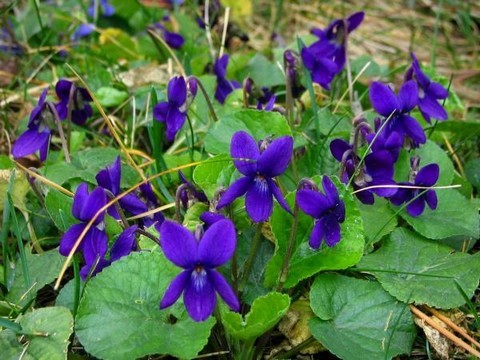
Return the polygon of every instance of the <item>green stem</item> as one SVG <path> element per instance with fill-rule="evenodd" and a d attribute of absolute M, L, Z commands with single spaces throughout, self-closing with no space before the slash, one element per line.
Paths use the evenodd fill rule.
<path fill-rule="evenodd" d="M 219 120 L 214 109 L 211 101 L 204 86 L 201 81 L 197 78 L 197 83 L 202 93 L 203 94 L 209 108 L 211 115 L 216 123 L 217 122 Z"/>
<path fill-rule="evenodd" d="M 139 234 L 144 236 L 148 238 L 154 242 L 154 243 L 158 245 L 159 243 L 158 238 L 148 232 L 143 229 L 139 228 L 137 228 L 136 232 Z"/>
<path fill-rule="evenodd" d="M 54 120 L 58 129 L 58 131 L 64 154 L 66 163 L 70 163 L 71 161 L 68 146 L 66 140 L 66 138 L 64 134 L 62 124 L 57 111 L 55 107 L 51 102 L 47 102 L 47 104 L 52 114 L 53 114 Z"/>
<path fill-rule="evenodd" d="M 9 270 L 10 268 L 8 252 L 8 235 L 10 227 L 10 219 L 11 221 L 10 212 L 10 204 L 9 199 L 7 196 L 4 201 L 4 208 L 2 220 L 2 231 L 1 235 L 2 241 L 2 254 L 4 274 L 4 279 L 3 284 L 6 285 L 9 277 Z M 14 171 L 11 172 L 7 193 L 8 192 L 9 194 L 12 189 L 15 177 Z"/>
<path fill-rule="evenodd" d="M 276 291 L 280 292 L 282 289 L 287 277 L 289 264 L 293 251 L 294 243 L 295 245 L 297 231 L 298 227 L 298 214 L 299 210 L 297 202 L 295 200 L 294 210 L 293 214 L 294 218 L 291 229 L 288 243 L 284 259 L 280 273 L 279 277 Z"/>
<path fill-rule="evenodd" d="M 187 113 L 187 120 L 189 125 L 191 140 L 191 145 L 189 150 L 190 156 L 190 160 L 193 164 L 194 160 L 194 142 L 195 140 L 194 135 L 194 131 L 192 123 L 190 118 Z M 193 167 L 190 167 L 190 176 L 193 177 Z"/>
<path fill-rule="evenodd" d="M 67 147 L 70 151 L 71 128 L 72 118 L 72 116 L 74 103 L 73 98 L 75 94 L 76 86 L 72 83 L 70 90 L 68 101 L 67 110 L 67 134 L 66 139 L 67 143 Z"/>
<path fill-rule="evenodd" d="M 263 222 L 259 222 L 257 225 L 255 234 L 253 239 L 251 248 L 249 256 L 245 265 L 245 266 L 241 283 L 239 290 L 241 292 L 243 292 L 245 288 L 252 266 L 260 244 L 261 242 L 261 232 L 263 224 Z"/>
<path fill-rule="evenodd" d="M 74 296 L 73 315 L 74 319 L 76 317 L 75 316 L 77 312 L 80 299 L 80 290 L 81 284 L 80 271 L 79 266 L 78 259 L 75 255 L 73 259 L 74 279 Z"/>

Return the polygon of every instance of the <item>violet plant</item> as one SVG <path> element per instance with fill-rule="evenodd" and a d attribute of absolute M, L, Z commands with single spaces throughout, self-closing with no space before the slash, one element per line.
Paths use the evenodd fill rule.
<path fill-rule="evenodd" d="M 430 72 L 412 52 L 403 76 L 363 73 L 348 45 L 361 37 L 356 29 L 371 20 L 369 12 L 357 12 L 310 31 L 317 39 L 307 47 L 301 34 L 298 49 L 280 47 L 284 41 L 260 55 L 247 46 L 235 49 L 235 38 L 240 32 L 219 1 L 207 2 L 194 11 L 188 2 L 175 1 L 129 3 L 94 1 L 84 11 L 108 31 L 82 45 L 85 57 L 72 48 L 68 65 L 60 69 L 61 80 L 47 67 L 39 66 L 37 82 L 54 84 L 58 102 L 51 101 L 47 90 L 29 92 L 39 99 L 27 119 L 23 119 L 10 153 L 2 233 L 1 311 L 0 347 L 10 357 L 34 358 L 76 356 L 127 359 L 153 357 L 193 358 L 212 356 L 224 359 L 296 358 L 306 353 L 319 355 L 322 348 L 342 359 L 388 359 L 408 354 L 419 344 L 414 317 L 432 308 L 474 310 L 480 268 L 473 244 L 480 236 L 477 200 L 478 183 L 462 176 L 463 169 L 456 153 L 453 161 L 436 141 L 441 139 L 452 152 L 447 131 L 457 131 L 459 122 L 437 123 L 455 117 L 454 90 L 443 80 L 427 76 Z M 16 176 L 13 160 L 28 177 L 24 184 Z M 76 39 L 95 27 L 84 23 L 75 34 Z M 479 327 L 474 314 L 467 319 L 472 331 Z M 468 182 L 473 185 L 457 191 L 453 182 Z M 152 25 L 163 41 L 152 43 Z M 474 357 L 478 351 L 472 346 L 466 350 Z M 46 291 L 50 283 L 57 292 Z M 31 195 L 21 189 L 31 186 Z M 292 336 L 298 329 L 302 339 Z"/>

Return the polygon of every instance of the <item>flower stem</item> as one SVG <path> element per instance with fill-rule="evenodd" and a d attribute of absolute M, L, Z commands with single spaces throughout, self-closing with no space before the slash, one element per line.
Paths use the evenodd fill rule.
<path fill-rule="evenodd" d="M 286 113 L 285 115 L 289 124 L 291 129 L 293 130 L 294 124 L 294 100 L 292 90 L 292 82 L 290 77 L 288 74 L 288 70 L 286 62 L 285 63 L 285 70 L 286 86 L 286 90 L 285 107 Z"/>
<path fill-rule="evenodd" d="M 242 280 L 240 285 L 239 292 L 243 292 L 245 288 L 250 273 L 253 265 L 254 260 L 258 250 L 261 240 L 261 233 L 263 222 L 259 222 L 256 227 L 256 231 L 253 239 L 251 248 L 249 256 L 245 265 Z"/>
<path fill-rule="evenodd" d="M 80 281 L 80 273 L 78 259 L 76 256 L 73 259 L 74 279 L 74 297 L 73 312 L 73 316 L 75 317 L 78 307 L 80 299 L 81 282 Z"/>
<path fill-rule="evenodd" d="M 197 78 L 197 82 L 199 87 L 203 94 L 209 108 L 211 115 L 216 123 L 217 121 L 218 123 L 218 118 L 214 109 L 211 101 L 208 95 L 204 86 L 201 81 Z"/>
<path fill-rule="evenodd" d="M 70 91 L 68 100 L 67 111 L 67 137 L 66 135 L 67 143 L 67 148 L 70 150 L 71 127 L 72 121 L 72 115 L 74 103 L 74 99 L 76 87 L 74 83 L 73 82 Z"/>
<path fill-rule="evenodd" d="M 284 259 L 280 273 L 277 286 L 276 291 L 280 292 L 282 289 L 287 277 L 288 273 L 289 263 L 292 255 L 297 233 L 298 227 L 298 216 L 299 208 L 296 200 L 295 202 L 293 217 L 294 217 L 289 237 L 289 239 Z"/>
<path fill-rule="evenodd" d="M 66 162 L 69 163 L 71 162 L 68 146 L 66 140 L 58 113 L 55 107 L 51 102 L 47 102 L 47 105 L 53 115 L 55 123 L 56 123 L 58 130 Z"/>
<path fill-rule="evenodd" d="M 192 123 L 190 118 L 187 113 L 187 120 L 189 125 L 191 140 L 191 145 L 189 150 L 190 156 L 190 160 L 193 164 L 194 160 L 194 142 L 195 140 L 194 135 L 194 131 Z M 193 167 L 191 167 L 190 170 L 190 176 L 193 176 Z"/>
<path fill-rule="evenodd" d="M 125 215 L 118 201 L 117 200 L 114 204 L 116 210 L 119 216 L 121 221 L 124 228 L 127 228 L 129 225 Z M 105 191 L 109 199 L 111 200 L 115 199 L 115 195 L 111 192 L 105 189 Z"/>
<path fill-rule="evenodd" d="M 153 241 L 158 245 L 159 244 L 159 240 L 153 235 L 143 229 L 139 228 L 137 228 L 136 231 L 137 233 L 146 237 Z"/>

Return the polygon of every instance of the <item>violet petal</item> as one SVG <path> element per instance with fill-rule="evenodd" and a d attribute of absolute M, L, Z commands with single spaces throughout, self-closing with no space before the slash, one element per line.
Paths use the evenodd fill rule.
<path fill-rule="evenodd" d="M 244 177 L 237 180 L 232 184 L 230 186 L 225 192 L 218 203 L 216 208 L 218 210 L 230 204 L 237 198 L 245 194 L 249 188 L 253 186 L 254 184 L 253 178 L 249 177 Z"/>
<path fill-rule="evenodd" d="M 160 228 L 160 243 L 165 256 L 176 265 L 186 269 L 194 267 L 196 265 L 197 255 L 197 243 L 192 233 L 183 226 L 172 221 L 167 220 L 163 222 Z"/>
<path fill-rule="evenodd" d="M 287 168 L 291 160 L 293 152 L 293 138 L 290 136 L 282 136 L 272 141 L 265 151 L 261 154 L 258 160 L 258 169 L 260 174 L 270 177 L 280 176 Z"/>
<path fill-rule="evenodd" d="M 260 155 L 257 143 L 256 142 L 251 135 L 244 131 L 237 131 L 232 137 L 230 147 L 231 155 L 233 159 L 239 158 L 246 159 L 245 161 L 241 160 L 234 160 L 235 167 L 239 170 L 238 171 L 244 175 L 251 176 L 255 176 L 257 169 L 257 161 Z"/>
<path fill-rule="evenodd" d="M 225 302 L 233 311 L 238 312 L 240 311 L 240 304 L 238 299 L 231 287 L 222 275 L 216 271 L 212 270 L 207 270 L 207 273 L 211 282 L 218 293 Z"/>
<path fill-rule="evenodd" d="M 253 185 L 248 190 L 246 196 L 246 209 L 247 213 L 253 221 L 257 223 L 262 221 L 266 221 L 270 216 L 272 212 L 273 206 L 273 197 L 267 182 L 265 178 L 262 178 L 257 176 L 254 180 Z"/>
<path fill-rule="evenodd" d="M 205 269 L 198 271 L 195 270 L 191 272 L 191 276 L 187 282 L 184 293 L 184 303 L 188 313 L 193 320 L 198 322 L 206 320 L 214 311 L 216 304 L 216 295 L 213 286 L 208 277 Z"/>
<path fill-rule="evenodd" d="M 225 219 L 216 222 L 209 227 L 205 232 L 198 246 L 198 253 L 197 262 L 209 268 L 215 268 L 225 263 L 231 259 L 236 249 L 236 232 L 233 223 L 229 220 Z"/>
<path fill-rule="evenodd" d="M 190 278 L 192 270 L 185 270 L 177 275 L 172 281 L 166 291 L 160 303 L 160 309 L 164 309 L 170 306 L 176 302 L 182 293 L 186 285 Z"/>

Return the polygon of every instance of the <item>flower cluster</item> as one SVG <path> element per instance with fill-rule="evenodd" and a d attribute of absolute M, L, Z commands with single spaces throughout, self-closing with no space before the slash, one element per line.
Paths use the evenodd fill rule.
<path fill-rule="evenodd" d="M 426 202 L 431 209 L 436 209 L 437 202 L 434 190 L 430 190 L 421 196 L 419 190 L 406 189 L 401 186 L 432 187 L 438 179 L 438 165 L 432 164 L 426 166 L 418 172 L 420 176 L 416 181 L 414 176 L 410 182 L 396 184 L 393 179 L 395 163 L 398 159 L 401 148 L 405 145 L 409 148 L 417 147 L 426 142 L 426 135 L 420 123 L 410 114 L 417 106 L 426 121 L 430 122 L 432 117 L 444 121 L 448 116 L 438 101 L 446 98 L 448 94 L 447 90 L 439 84 L 430 80 L 421 69 L 416 56 L 412 54 L 412 65 L 407 71 L 404 82 L 397 94 L 387 85 L 379 82 L 372 82 L 370 89 L 370 100 L 375 111 L 382 117 L 375 118 L 375 127 L 373 131 L 366 121 L 361 119 L 354 124 L 352 143 L 348 143 L 341 139 L 336 139 L 331 142 L 330 149 L 333 155 L 341 164 L 341 178 L 343 182 L 352 185 L 359 200 L 366 204 L 374 204 L 374 194 L 388 199 L 395 205 L 407 204 L 407 212 L 412 216 L 419 216 L 423 212 Z M 369 152 L 362 158 L 359 150 L 363 142 L 368 145 Z M 415 160 L 412 164 L 412 171 L 416 174 L 417 170 L 413 163 L 418 164 Z"/>
<path fill-rule="evenodd" d="M 164 219 L 163 215 L 158 211 L 152 218 L 145 217 L 138 225 L 133 225 L 125 228 L 108 252 L 108 237 L 105 231 L 105 211 L 99 211 L 107 204 L 107 200 L 120 195 L 121 169 L 120 157 L 117 157 L 114 163 L 99 171 L 96 177 L 98 186 L 89 193 L 87 184 L 83 183 L 78 187 L 74 197 L 72 209 L 72 214 L 80 223 L 72 226 L 62 237 L 59 250 L 62 255 L 68 256 L 78 238 L 98 212 L 100 213 L 86 233 L 78 248 L 83 255 L 85 263 L 81 270 L 80 275 L 84 281 L 88 276 L 93 276 L 115 261 L 137 249 L 135 234 L 139 226 L 150 226 L 154 224 L 160 226 Z M 119 210 L 133 215 L 137 215 L 147 212 L 152 205 L 158 208 L 158 202 L 151 188 L 150 182 L 141 186 L 141 193 L 147 200 L 146 204 L 134 193 L 125 194 L 118 202 L 119 209 L 113 206 L 108 207 L 107 213 L 115 219 L 120 219 Z"/>
<path fill-rule="evenodd" d="M 122 232 L 111 248 L 109 260 L 105 258 L 108 250 L 108 238 L 105 230 L 104 219 L 105 213 L 100 211 L 106 205 L 107 197 L 103 189 L 98 187 L 89 193 L 87 183 L 82 183 L 78 187 L 74 197 L 72 209 L 72 215 L 81 222 L 72 226 L 65 232 L 60 241 L 59 253 L 64 256 L 68 256 L 74 247 L 81 234 L 86 230 L 86 232 L 78 248 L 82 254 L 85 263 L 79 272 L 81 277 L 84 281 L 89 277 L 94 275 L 113 262 L 128 254 L 136 249 L 135 235 L 136 225 L 129 227 Z M 96 217 L 91 227 L 88 227 L 88 223 L 93 220 L 98 211 L 100 215 Z"/>

